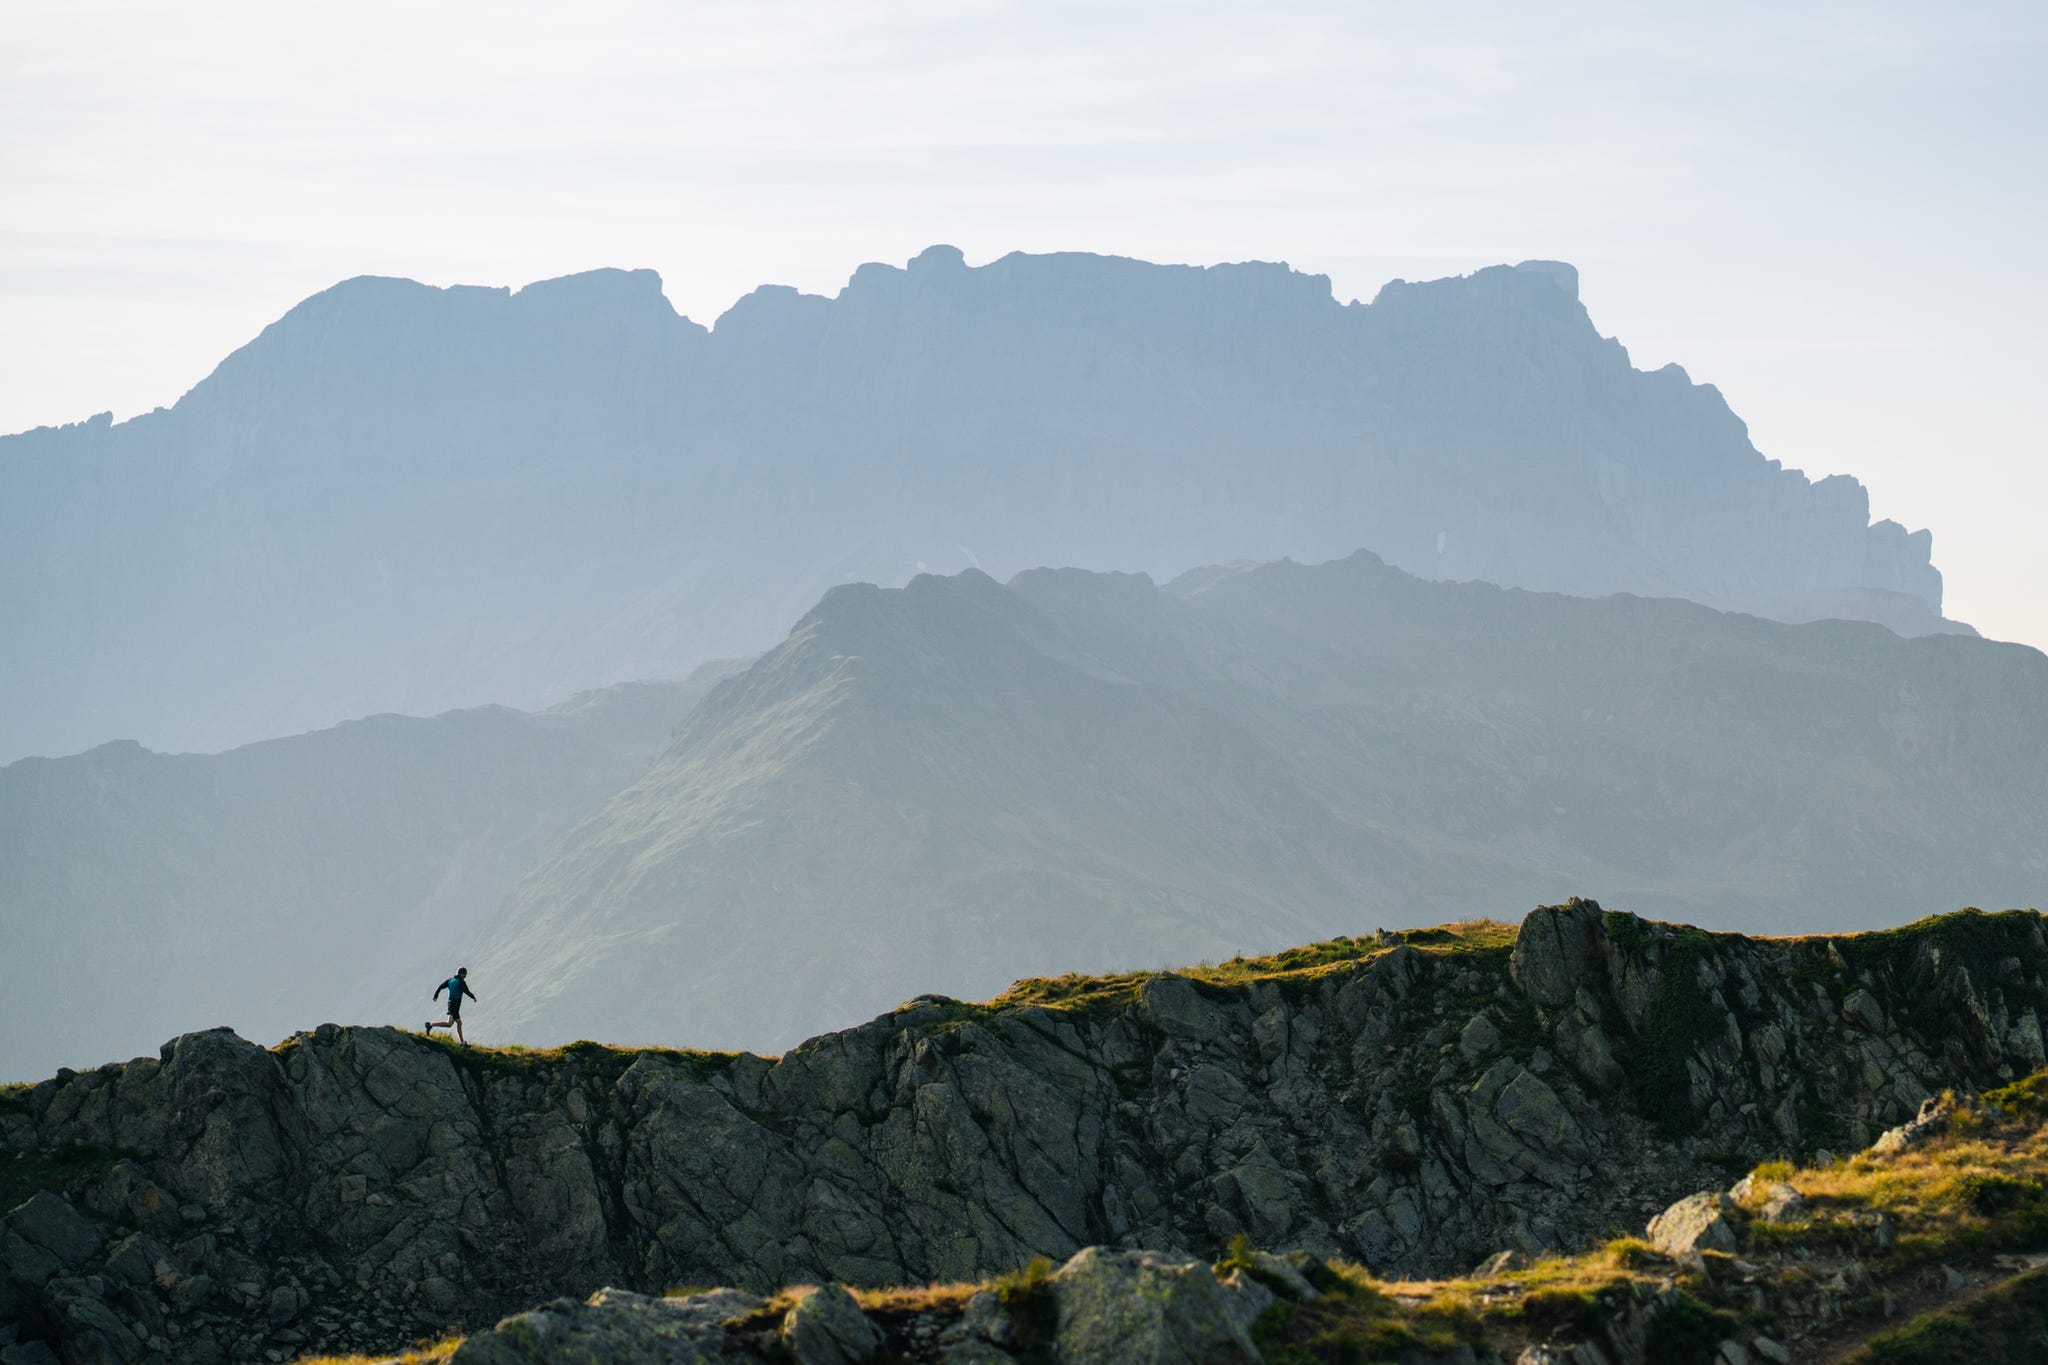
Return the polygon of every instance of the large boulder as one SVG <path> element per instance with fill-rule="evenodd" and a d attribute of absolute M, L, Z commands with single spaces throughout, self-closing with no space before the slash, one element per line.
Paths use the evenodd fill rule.
<path fill-rule="evenodd" d="M 1809 1215 L 1808 1203 L 1796 1188 L 1780 1181 L 1770 1186 L 1765 1200 L 1757 1212 L 1757 1219 L 1767 1223 L 1785 1223 L 1803 1220 Z"/>
<path fill-rule="evenodd" d="M 104 1234 L 61 1197 L 48 1191 L 39 1191 L 0 1221 L 0 1238 L 17 1237 L 67 1267 L 78 1266 L 96 1254 L 104 1243 Z"/>
<path fill-rule="evenodd" d="M 1579 985 L 1591 977 L 1600 958 L 1597 936 L 1603 914 L 1600 906 L 1593 901 L 1574 898 L 1565 905 L 1538 908 L 1526 916 L 1519 930 L 1509 966 L 1513 980 L 1531 1000 L 1554 1009 L 1570 1002 Z"/>
<path fill-rule="evenodd" d="M 1063 1365 L 1261 1365 L 1261 1357 L 1211 1269 L 1203 1262 L 1146 1251 L 1118 1252 L 1090 1246 L 1073 1256 L 1049 1281 L 1059 1310 L 1055 1353 Z"/>
<path fill-rule="evenodd" d="M 655 1298 L 604 1288 L 585 1302 L 563 1297 L 544 1307 L 503 1320 L 493 1330 L 469 1336 L 456 1350 L 449 1365 L 553 1365 L 565 1361 L 603 1361 L 610 1365 L 715 1365 L 726 1360 L 724 1322 L 759 1307 L 760 1300 L 736 1290 L 721 1289 L 677 1299 Z"/>
<path fill-rule="evenodd" d="M 1680 1257 L 1703 1250 L 1734 1253 L 1740 1243 L 1732 1219 L 1738 1205 L 1729 1196 L 1717 1191 L 1706 1191 L 1689 1196 L 1672 1204 L 1649 1223 L 1646 1235 L 1656 1249 L 1667 1256 Z"/>
<path fill-rule="evenodd" d="M 781 1331 L 782 1342 L 798 1365 L 863 1365 L 874 1356 L 882 1340 L 848 1291 L 838 1284 L 828 1284 L 802 1297 L 787 1313 Z"/>

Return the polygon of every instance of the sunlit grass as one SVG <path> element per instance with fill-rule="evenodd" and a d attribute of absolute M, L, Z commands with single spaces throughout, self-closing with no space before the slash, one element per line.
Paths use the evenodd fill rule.
<path fill-rule="evenodd" d="M 1437 957 L 1478 951 L 1504 954 L 1512 949 L 1517 927 L 1488 918 L 1358 937 L 1343 936 L 1267 955 L 1234 957 L 1218 964 L 1203 963 L 1178 969 L 1170 973 L 1204 985 L 1227 989 L 1278 980 L 1311 980 L 1330 973 L 1350 970 L 1405 945 Z M 1135 971 L 1097 975 L 1075 974 L 1021 979 L 994 999 L 961 1007 L 978 1012 L 1032 1006 L 1081 1011 L 1120 1007 L 1132 1001 L 1147 982 L 1169 974 L 1162 971 Z"/>
<path fill-rule="evenodd" d="M 450 1335 L 431 1343 L 424 1343 L 407 1350 L 366 1354 L 322 1355 L 300 1357 L 294 1365 L 379 1365 L 384 1362 L 396 1362 L 400 1365 L 444 1365 L 465 1339 L 462 1335 Z"/>

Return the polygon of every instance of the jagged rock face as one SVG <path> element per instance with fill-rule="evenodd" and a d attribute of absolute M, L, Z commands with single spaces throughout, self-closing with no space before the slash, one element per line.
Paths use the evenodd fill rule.
<path fill-rule="evenodd" d="M 18 1156 L 86 1146 L 103 1156 L 0 1219 L 5 1314 L 25 1335 L 128 1358 L 215 1359 L 230 1341 L 374 1344 L 608 1284 L 652 1292 L 677 1284 L 902 1283 L 969 1278 L 1091 1246 L 1211 1251 L 1240 1230 L 1264 1245 L 1347 1255 L 1385 1273 L 1461 1269 L 1505 1245 L 1564 1247 L 1640 1225 L 1673 1198 L 1720 1182 L 1702 1161 L 1865 1143 L 1943 1087 L 1987 1085 L 2041 1066 L 2048 955 L 2038 915 L 1962 915 L 1886 935 L 1802 942 L 1713 937 L 1579 904 L 1534 913 L 1513 947 L 1426 950 L 1407 943 L 1365 959 L 1229 988 L 1163 974 L 1088 1008 L 972 1007 L 933 998 L 774 1058 L 580 1050 L 531 1059 L 454 1050 L 390 1030 L 319 1028 L 273 1054 L 219 1031 L 175 1039 L 161 1057 L 53 1079 L 0 1104 L 0 1144 Z M 1477 1016 L 1497 1028 L 1499 1055 L 1470 1060 L 1458 1044 Z"/>
<path fill-rule="evenodd" d="M 1843 614 L 1939 629 L 1941 589 L 1926 533 L 1870 519 L 1867 492 L 1851 478 L 1809 479 L 1760 455 L 1720 395 L 1673 366 L 1645 374 L 1591 324 L 1569 267 L 1538 262 L 1429 283 L 1390 283 L 1371 304 L 1339 305 L 1324 279 L 1261 263 L 1194 269 L 1083 255 L 1010 256 L 979 269 L 938 248 L 902 268 L 864 266 L 833 300 L 763 287 L 706 329 L 673 313 L 651 272 L 602 271 L 507 291 L 355 279 L 304 301 L 167 411 L 23 434 L 0 442 L 0 582 L 27 585 L 0 603 L 0 757 L 73 751 L 122 735 L 159 747 L 214 748 L 381 710 L 424 713 L 491 699 L 526 706 L 619 678 L 669 674 L 704 656 L 754 652 L 834 583 L 980 565 L 1001 576 L 1044 563 L 1172 573 L 1235 557 L 1323 559 L 1366 547 L 1421 575 L 1581 593 L 1632 592 L 1752 606 L 1796 619 Z"/>

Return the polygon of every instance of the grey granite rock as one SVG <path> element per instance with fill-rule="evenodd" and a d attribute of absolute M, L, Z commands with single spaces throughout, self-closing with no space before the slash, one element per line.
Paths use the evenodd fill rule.
<path fill-rule="evenodd" d="M 583 1302 L 565 1298 L 498 1323 L 494 1329 L 469 1336 L 455 1352 L 450 1365 L 559 1365 L 574 1361 L 602 1361 L 609 1365 L 710 1365 L 727 1360 L 725 1321 L 760 1306 L 757 1298 L 727 1289 L 680 1299 L 653 1298 L 605 1288 Z"/>
<path fill-rule="evenodd" d="M 1677 1258 L 1698 1250 L 1712 1250 L 1732 1253 L 1738 1249 L 1739 1241 L 1732 1219 L 1736 1206 L 1728 1196 L 1717 1191 L 1707 1191 L 1694 1194 L 1671 1205 L 1650 1222 L 1647 1229 L 1648 1240 L 1660 1253 Z"/>
<path fill-rule="evenodd" d="M 0 1220 L 0 1230 L 19 1238 L 55 1258 L 58 1263 L 67 1267 L 79 1266 L 99 1251 L 105 1240 L 104 1234 L 61 1197 L 48 1191 L 39 1191 Z"/>
<path fill-rule="evenodd" d="M 1207 1265 L 1148 1252 L 1111 1252 L 1089 1247 L 1065 1263 L 1051 1281 L 1060 1314 L 1056 1348 L 1063 1365 L 1264 1365 L 1225 1290 Z"/>
<path fill-rule="evenodd" d="M 851 1295 L 839 1284 L 826 1284 L 801 1297 L 788 1311 L 781 1328 L 781 1340 L 797 1365 L 863 1365 L 873 1357 L 881 1340 Z"/>

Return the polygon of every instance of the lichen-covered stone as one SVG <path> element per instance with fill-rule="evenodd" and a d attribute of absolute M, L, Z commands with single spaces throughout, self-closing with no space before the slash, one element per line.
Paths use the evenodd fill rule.
<path fill-rule="evenodd" d="M 566 1298 L 501 1321 L 494 1329 L 469 1336 L 456 1350 L 449 1365 L 565 1365 L 569 1362 L 601 1361 L 608 1365 L 716 1365 L 727 1360 L 725 1322 L 758 1307 L 760 1300 L 736 1290 L 719 1290 L 678 1299 L 653 1298 L 606 1288 L 584 1302 Z"/>
<path fill-rule="evenodd" d="M 1474 1016 L 1460 1033 L 1459 1050 L 1467 1061 L 1477 1062 L 1489 1057 L 1499 1050 L 1501 1043 L 1499 1031 L 1488 1017 L 1483 1013 Z"/>
<path fill-rule="evenodd" d="M 839 1284 L 827 1284 L 803 1296 L 788 1310 L 781 1328 L 781 1338 L 796 1365 L 863 1365 L 873 1357 L 881 1340 L 851 1295 Z"/>
<path fill-rule="evenodd" d="M 1732 1253 L 1738 1249 L 1739 1241 L 1732 1219 L 1736 1206 L 1733 1200 L 1719 1191 L 1704 1191 L 1673 1203 L 1649 1223 L 1646 1237 L 1658 1251 L 1668 1256 L 1679 1257 L 1700 1250 L 1712 1250 Z"/>
<path fill-rule="evenodd" d="M 1115 1252 L 1090 1247 L 1072 1257 L 1050 1280 L 1058 1307 L 1057 1353 L 1062 1365 L 1264 1365 L 1246 1330 L 1226 1298 L 1226 1292 L 1207 1264 L 1148 1252 Z"/>
<path fill-rule="evenodd" d="M 1756 1215 L 1760 1221 L 1768 1223 L 1786 1223 L 1804 1219 L 1808 1213 L 1807 1202 L 1797 1189 L 1791 1185 L 1780 1182 L 1771 1185 Z"/>
<path fill-rule="evenodd" d="M 97 1253 L 106 1240 L 104 1234 L 62 1198 L 48 1191 L 39 1191 L 0 1220 L 0 1236 L 11 1235 L 48 1254 L 60 1265 L 70 1267 L 80 1266 Z"/>

